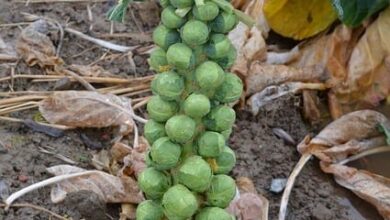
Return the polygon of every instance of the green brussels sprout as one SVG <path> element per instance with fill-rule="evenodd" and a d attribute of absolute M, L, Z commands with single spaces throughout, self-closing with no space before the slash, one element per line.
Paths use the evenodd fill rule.
<path fill-rule="evenodd" d="M 170 4 L 169 0 L 160 0 L 160 4 L 162 8 L 165 8 L 169 6 Z"/>
<path fill-rule="evenodd" d="M 210 61 L 206 61 L 198 66 L 195 71 L 195 74 L 196 80 L 200 87 L 205 90 L 214 89 L 215 89 L 220 86 L 224 79 L 225 74 L 223 70 L 217 63 Z"/>
<path fill-rule="evenodd" d="M 149 143 L 149 144 L 153 144 L 156 140 L 162 137 L 166 136 L 165 127 L 165 125 L 157 122 L 151 119 L 152 120 L 148 120 L 144 127 L 144 133 L 145 137 Z"/>
<path fill-rule="evenodd" d="M 233 130 L 231 129 L 233 128 L 229 128 L 229 129 L 219 132 L 224 136 L 225 140 L 228 140 Z"/>
<path fill-rule="evenodd" d="M 213 172 L 217 174 L 228 174 L 233 168 L 236 162 L 236 157 L 234 151 L 230 148 L 226 146 L 225 146 L 223 151 L 219 155 L 219 156 L 215 158 L 215 166 L 211 167 L 213 168 Z"/>
<path fill-rule="evenodd" d="M 151 88 L 153 92 L 159 95 L 162 99 L 170 101 L 173 100 L 177 100 L 181 95 L 184 90 L 184 81 L 183 77 L 172 71 L 168 71 L 170 72 L 166 72 L 158 74 L 153 80 L 151 84 Z"/>
<path fill-rule="evenodd" d="M 162 200 L 162 204 L 166 217 L 171 220 L 184 220 L 189 218 L 194 215 L 198 208 L 198 202 L 196 197 L 191 191 L 181 184 L 177 184 L 169 189 L 164 195 Z"/>
<path fill-rule="evenodd" d="M 194 0 L 170 0 L 171 4 L 175 7 L 180 9 L 185 8 L 192 7 L 193 3 L 194 5 Z"/>
<path fill-rule="evenodd" d="M 224 69 L 227 69 L 231 67 L 235 62 L 237 56 L 237 52 L 234 46 L 232 45 L 229 50 L 229 51 L 225 57 L 218 59 L 214 60 Z"/>
<path fill-rule="evenodd" d="M 238 21 L 238 20 L 235 14 L 234 13 L 222 12 L 212 21 L 211 20 L 210 26 L 212 31 L 218 33 L 227 33 L 230 31 L 237 25 Z"/>
<path fill-rule="evenodd" d="M 228 37 L 227 37 L 223 34 L 212 34 L 210 38 L 209 44 L 206 45 L 205 50 L 208 57 L 212 59 L 219 59 L 225 57 L 228 53 L 230 49 L 232 46 L 231 42 Z"/>
<path fill-rule="evenodd" d="M 236 116 L 235 112 L 231 107 L 225 106 L 219 106 L 213 109 L 212 109 L 210 113 L 205 117 L 204 122 L 205 125 L 207 129 L 220 132 L 227 130 L 232 127 L 236 118 Z"/>
<path fill-rule="evenodd" d="M 155 199 L 161 198 L 166 191 L 167 191 L 171 184 L 171 181 L 169 177 L 162 172 L 152 167 L 148 167 L 150 168 L 147 168 L 139 174 L 138 178 L 138 182 L 139 186 L 144 193 L 145 193 L 148 198 Z"/>
<path fill-rule="evenodd" d="M 198 65 L 206 61 L 207 59 L 207 55 L 204 48 L 204 45 L 200 45 L 195 47 L 194 46 L 193 50 L 195 57 L 196 65 Z"/>
<path fill-rule="evenodd" d="M 166 50 L 171 45 L 176 43 L 180 41 L 180 35 L 176 30 L 167 28 L 163 25 L 159 25 L 154 31 L 152 37 L 155 44 L 162 48 Z"/>
<path fill-rule="evenodd" d="M 209 1 L 202 5 L 193 7 L 193 11 L 192 11 L 195 18 L 202 21 L 210 21 L 214 19 L 218 16 L 219 12 L 219 7 L 214 3 L 210 1 Z"/>
<path fill-rule="evenodd" d="M 177 113 L 178 107 L 177 103 L 172 101 L 167 101 L 163 100 L 160 96 L 153 96 L 148 102 L 147 106 L 147 110 L 150 118 L 156 121 L 157 122 L 165 122 L 175 114 Z"/>
<path fill-rule="evenodd" d="M 155 164 L 156 168 L 163 170 L 166 170 L 175 167 L 179 161 L 181 153 L 181 148 L 179 145 L 172 142 L 170 140 L 168 137 L 164 137 L 160 138 L 154 142 L 151 148 L 150 155 L 150 160 Z"/>
<path fill-rule="evenodd" d="M 192 156 L 187 158 L 180 167 L 178 173 L 178 178 L 179 182 L 187 187 L 191 190 L 197 192 L 204 192 L 209 187 L 212 176 L 212 172 L 211 168 L 208 163 L 199 156 Z"/>
<path fill-rule="evenodd" d="M 211 131 L 206 131 L 199 137 L 198 142 L 198 154 L 204 157 L 217 157 L 223 150 L 225 146 L 225 140 L 223 136 L 220 133 Z"/>
<path fill-rule="evenodd" d="M 185 114 L 193 118 L 200 118 L 208 114 L 210 110 L 210 101 L 205 95 L 192 93 L 194 94 L 189 95 L 184 102 L 183 107 Z"/>
<path fill-rule="evenodd" d="M 163 217 L 163 211 L 162 206 L 158 203 L 154 201 L 150 200 L 145 200 L 138 205 L 136 212 L 136 219 L 139 220 L 161 220 Z"/>
<path fill-rule="evenodd" d="M 189 141 L 194 135 L 196 127 L 196 124 L 194 120 L 189 117 L 185 115 L 177 115 L 172 117 L 167 121 L 165 126 L 166 132 L 169 138 L 173 141 L 179 143 L 185 143 Z"/>
<path fill-rule="evenodd" d="M 177 43 L 175 44 L 170 46 L 167 52 L 167 59 L 169 64 L 176 67 L 178 69 L 184 70 L 188 71 L 188 69 L 192 69 L 194 67 L 195 63 L 195 55 L 192 50 L 192 49 L 183 43 Z"/>
<path fill-rule="evenodd" d="M 236 193 L 236 188 L 235 181 L 230 177 L 226 175 L 222 174 L 218 175 L 215 175 L 212 179 L 210 187 L 206 193 L 207 201 L 210 205 L 222 208 L 226 208 L 234 197 Z"/>
<path fill-rule="evenodd" d="M 224 209 L 217 207 L 207 207 L 205 208 L 204 208 L 196 215 L 195 220 L 235 220 L 235 218 L 226 211 Z"/>
<path fill-rule="evenodd" d="M 171 68 L 171 67 L 168 63 L 166 55 L 166 52 L 161 48 L 156 48 L 151 54 L 149 60 L 148 58 L 148 62 L 152 70 L 154 70 L 157 72 L 165 72 L 170 70 Z"/>
<path fill-rule="evenodd" d="M 175 13 L 175 9 L 171 6 L 169 6 L 162 11 L 161 16 L 161 20 L 164 25 L 169 28 L 174 29 L 180 28 L 186 21 L 186 19 L 181 17 Z"/>
<path fill-rule="evenodd" d="M 194 143 L 192 142 L 188 142 L 182 145 L 182 154 L 181 158 L 184 159 L 193 155 L 196 154 L 195 148 L 194 147 Z"/>
<path fill-rule="evenodd" d="M 225 76 L 224 81 L 220 87 L 219 87 L 214 95 L 214 98 L 219 101 L 223 103 L 228 103 L 236 101 L 240 98 L 243 90 L 243 84 L 240 78 L 235 74 L 231 73 L 226 73 Z"/>
<path fill-rule="evenodd" d="M 184 42 L 188 45 L 192 47 L 198 46 L 203 44 L 207 42 L 209 35 L 209 30 L 208 26 L 204 22 L 197 20 L 189 20 L 182 28 L 181 33 L 181 37 Z"/>

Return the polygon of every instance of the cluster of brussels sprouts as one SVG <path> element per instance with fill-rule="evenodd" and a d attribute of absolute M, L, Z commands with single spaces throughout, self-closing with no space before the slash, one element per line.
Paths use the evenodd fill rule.
<path fill-rule="evenodd" d="M 199 220 L 230 220 L 235 218 L 224 210 L 235 196 L 236 190 L 235 181 L 227 175 L 235 165 L 236 160 L 234 152 L 226 145 L 226 141 L 229 137 L 236 117 L 235 112 L 228 104 L 239 99 L 243 89 L 243 85 L 239 77 L 234 74 L 225 72 L 233 63 L 236 57 L 236 50 L 226 35 L 238 22 L 236 15 L 231 11 L 223 9 L 223 4 L 231 4 L 223 0 L 222 6 L 213 0 L 166 0 L 161 2 L 163 9 L 161 16 L 162 23 L 154 30 L 153 39 L 158 48 L 152 52 L 149 61 L 150 67 L 158 73 L 152 83 L 151 87 L 154 95 L 148 103 L 147 108 L 150 119 L 144 127 L 144 135 L 151 145 L 151 149 L 146 158 L 147 168 L 138 177 L 139 185 L 147 199 L 138 206 L 136 214 L 138 220 L 159 220 L 163 219 L 176 220 L 194 219 Z"/>

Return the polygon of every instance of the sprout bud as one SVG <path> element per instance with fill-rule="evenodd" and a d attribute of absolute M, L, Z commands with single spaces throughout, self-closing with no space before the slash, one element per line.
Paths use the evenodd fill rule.
<path fill-rule="evenodd" d="M 204 120 L 204 123 L 207 129 L 220 132 L 230 129 L 233 125 L 236 118 L 235 111 L 231 108 L 227 106 L 219 106 L 213 109 L 212 109 L 210 113 L 208 114 Z"/>
<path fill-rule="evenodd" d="M 201 45 L 207 42 L 209 35 L 209 29 L 207 25 L 203 22 L 198 20 L 189 20 L 182 28 L 181 33 L 181 37 L 184 42 L 190 46 L 193 47 Z"/>
<path fill-rule="evenodd" d="M 167 191 L 170 186 L 171 182 L 170 178 L 167 176 L 162 172 L 157 170 L 157 169 L 150 167 L 141 172 L 138 177 L 138 182 L 139 186 L 144 193 L 145 193 L 148 198 L 152 199 L 156 199 L 161 198 L 166 191 Z"/>
<path fill-rule="evenodd" d="M 210 23 L 210 26 L 212 31 L 218 33 L 227 33 L 233 29 L 236 25 L 238 22 L 238 20 L 235 14 L 234 13 L 222 12 Z"/>
<path fill-rule="evenodd" d="M 161 96 L 161 98 L 169 101 L 173 100 L 177 100 L 181 95 L 184 90 L 184 80 L 181 76 L 176 73 L 172 71 L 168 71 L 170 72 L 165 72 L 157 75 L 153 80 L 151 84 L 151 88 L 153 92 Z"/>
<path fill-rule="evenodd" d="M 153 96 L 148 102 L 147 106 L 147 110 L 150 118 L 158 122 L 164 122 L 168 120 L 170 118 L 176 113 L 178 109 L 178 105 L 175 102 L 162 100 L 160 96 Z"/>
<path fill-rule="evenodd" d="M 165 127 L 165 125 L 157 122 L 151 119 L 152 120 L 148 120 L 144 127 L 144 134 L 146 139 L 148 140 L 149 144 L 153 144 L 156 140 L 162 137 L 166 136 Z"/>
<path fill-rule="evenodd" d="M 175 29 L 180 28 L 186 21 L 185 19 L 179 16 L 175 13 L 175 9 L 171 6 L 169 6 L 162 11 L 161 16 L 161 20 L 164 25 L 168 28 Z"/>
<path fill-rule="evenodd" d="M 148 62 L 151 68 L 157 72 L 165 72 L 170 70 L 171 68 L 171 67 L 168 63 L 166 55 L 166 52 L 161 48 L 156 48 L 151 54 L 149 60 L 148 58 Z"/>
<path fill-rule="evenodd" d="M 167 28 L 163 25 L 159 25 L 154 31 L 152 37 L 155 44 L 162 48 L 166 50 L 169 46 L 180 41 L 180 35 L 176 30 Z"/>
<path fill-rule="evenodd" d="M 205 208 L 204 208 L 196 215 L 195 220 L 235 220 L 235 218 L 226 211 L 225 210 L 218 207 L 207 207 Z"/>
<path fill-rule="evenodd" d="M 184 143 L 188 141 L 194 136 L 196 127 L 196 124 L 193 119 L 185 115 L 176 115 L 178 116 L 174 116 L 168 120 L 165 126 L 166 132 L 169 138 L 173 141 L 179 143 Z"/>
<path fill-rule="evenodd" d="M 205 48 L 206 53 L 210 59 L 219 59 L 225 57 L 228 53 L 232 45 L 230 41 L 225 35 L 221 34 L 213 34 L 210 38 L 210 42 Z"/>
<path fill-rule="evenodd" d="M 236 162 L 236 158 L 235 154 L 232 150 L 232 149 L 226 146 L 225 146 L 223 151 L 219 156 L 215 158 L 215 166 L 211 167 L 213 168 L 213 172 L 217 174 L 228 174 L 233 168 Z"/>
<path fill-rule="evenodd" d="M 184 107 L 183 107 L 185 114 L 193 118 L 200 118 L 204 116 L 209 113 L 210 109 L 210 101 L 205 95 L 199 94 L 190 94 L 184 102 Z"/>
<path fill-rule="evenodd" d="M 168 219 L 179 220 L 184 220 L 189 218 L 194 215 L 198 208 L 198 202 L 194 194 L 184 186 L 179 184 L 170 188 L 164 195 L 162 200 L 162 204 L 164 212 Z"/>
<path fill-rule="evenodd" d="M 169 6 L 170 4 L 169 0 L 160 0 L 160 4 L 162 8 L 165 8 Z"/>
<path fill-rule="evenodd" d="M 215 89 L 220 86 L 224 79 L 224 75 L 225 75 L 223 70 L 217 63 L 210 61 L 206 61 L 198 66 L 195 71 L 195 74 L 196 80 L 200 87 L 205 90 Z"/>
<path fill-rule="evenodd" d="M 199 137 L 198 142 L 198 154 L 204 157 L 217 157 L 223 150 L 225 146 L 225 142 L 224 138 L 220 133 L 211 131 L 206 131 Z"/>
<path fill-rule="evenodd" d="M 170 0 L 171 4 L 175 7 L 181 9 L 185 8 L 192 7 L 192 6 L 194 2 L 194 0 Z"/>
<path fill-rule="evenodd" d="M 210 21 L 214 19 L 218 16 L 219 12 L 219 7 L 214 3 L 210 1 L 207 1 L 204 5 L 198 6 L 193 7 L 193 14 L 196 19 L 203 21 Z"/>
<path fill-rule="evenodd" d="M 158 203 L 154 201 L 150 200 L 146 200 L 144 201 L 138 205 L 136 212 L 136 219 L 139 220 L 159 220 L 163 218 L 163 211 L 162 206 Z"/>
<path fill-rule="evenodd" d="M 150 159 L 153 164 L 155 164 L 155 167 L 159 169 L 164 170 L 172 168 L 177 165 L 179 161 L 181 153 L 181 148 L 179 145 L 172 142 L 170 140 L 168 137 L 162 137 L 155 141 L 152 146 L 150 153 Z"/>
<path fill-rule="evenodd" d="M 224 136 L 225 140 L 228 140 L 232 132 L 232 128 L 229 128 L 229 129 L 219 132 Z"/>
<path fill-rule="evenodd" d="M 229 73 L 225 74 L 224 82 L 222 84 L 217 90 L 214 96 L 214 98 L 223 103 L 228 103 L 236 101 L 240 98 L 243 90 L 243 84 L 240 78 L 236 75 L 232 73 Z"/>
<path fill-rule="evenodd" d="M 197 192 L 204 192 L 209 187 L 212 176 L 212 171 L 208 163 L 199 156 L 191 156 L 185 160 L 179 169 L 178 174 L 178 178 L 179 182 L 187 187 L 191 190 Z"/>
<path fill-rule="evenodd" d="M 227 69 L 231 67 L 235 62 L 237 56 L 237 52 L 234 46 L 232 45 L 229 50 L 226 56 L 222 58 L 214 60 L 224 69 Z"/>
<path fill-rule="evenodd" d="M 226 175 L 222 174 L 220 175 L 215 175 L 212 179 L 210 187 L 206 193 L 207 199 L 207 201 L 210 205 L 222 208 L 226 208 L 234 197 L 236 192 L 236 188 L 235 181 L 230 177 Z"/>
<path fill-rule="evenodd" d="M 167 60 L 169 64 L 176 67 L 177 69 L 189 71 L 187 70 L 192 69 L 195 64 L 195 55 L 192 50 L 191 48 L 190 48 L 186 45 L 182 43 L 177 43 L 171 46 L 170 46 L 167 52 Z"/>

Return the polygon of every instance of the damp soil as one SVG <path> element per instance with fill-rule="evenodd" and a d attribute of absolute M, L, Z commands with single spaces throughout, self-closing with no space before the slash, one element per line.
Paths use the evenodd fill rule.
<path fill-rule="evenodd" d="M 283 98 L 262 110 L 256 117 L 245 110 L 238 110 L 237 121 L 229 144 L 236 151 L 238 162 L 232 174 L 236 177 L 243 176 L 249 177 L 254 181 L 258 191 L 270 200 L 270 220 L 277 219 L 281 194 L 270 192 L 270 186 L 273 178 L 287 178 L 300 156 L 294 147 L 274 135 L 273 128 L 280 128 L 287 132 L 298 143 L 307 133 L 316 133 L 321 127 L 312 128 L 301 117 L 301 100 L 299 96 Z M 63 136 L 55 138 L 32 130 L 23 124 L 0 121 L 0 198 L 2 198 L 33 183 L 52 177 L 45 171 L 47 167 L 65 163 L 55 157 L 41 152 L 40 147 L 73 159 L 81 168 L 92 169 L 91 156 L 100 149 L 91 149 L 81 134 L 87 134 L 91 141 L 99 141 L 105 131 L 91 130 L 75 130 L 65 132 Z M 317 160 L 313 159 L 307 164 L 298 178 L 290 199 L 288 215 L 288 220 L 321 220 L 334 219 L 347 220 L 382 219 L 373 207 L 350 192 L 337 185 L 330 176 L 321 172 Z M 25 21 L 22 12 L 43 16 L 58 20 L 62 24 L 93 36 L 109 33 L 111 24 L 104 19 L 105 14 L 116 1 L 110 0 L 100 3 L 89 3 L 94 19 L 89 22 L 86 3 L 32 3 L 27 6 L 23 3 L 14 3 L 16 1 L 0 0 L 0 24 L 11 24 Z M 90 64 L 96 62 L 112 74 L 134 76 L 153 74 L 147 68 L 146 55 L 133 54 L 136 70 L 132 68 L 126 56 L 118 56 L 114 59 L 98 59 L 104 56 L 115 54 L 81 39 L 65 34 L 61 56 L 67 64 Z M 30 193 L 19 199 L 16 203 L 28 203 L 43 207 L 61 215 L 75 219 L 119 219 L 120 205 L 105 205 L 98 201 L 96 195 L 86 192 L 70 195 L 63 203 L 53 204 L 50 199 L 50 188 L 43 188 Z M 148 34 L 158 23 L 158 9 L 153 3 L 146 6 L 134 6 L 133 10 L 138 23 L 130 19 L 126 20 L 125 24 L 114 24 L 115 33 L 137 33 L 141 30 Z M 0 220 L 24 220 L 33 219 L 40 220 L 53 219 L 48 214 L 29 208 L 12 208 L 6 212 L 0 208 Z M 17 79 L 12 83 L 0 83 L 0 92 L 9 91 L 11 86 L 15 91 L 36 90 L 53 90 L 55 83 L 34 83 L 27 80 Z M 0 27 L 0 36 L 12 46 L 25 25 L 21 24 L 16 26 Z M 146 46 L 151 43 L 143 38 L 116 38 L 111 41 L 130 46 L 135 45 Z M 15 70 L 15 74 L 42 74 L 41 69 L 27 66 L 23 62 L 19 62 Z M 37 109 L 10 114 L 10 116 L 25 119 L 33 119 L 37 114 Z M 11 68 L 7 65 L 0 65 L 0 77 L 9 76 Z M 103 143 L 99 148 L 110 148 Z M 142 108 L 138 114 L 144 114 Z"/>

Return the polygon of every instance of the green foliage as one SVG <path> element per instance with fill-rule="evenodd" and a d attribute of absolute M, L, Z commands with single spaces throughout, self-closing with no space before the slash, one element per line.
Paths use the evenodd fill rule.
<path fill-rule="evenodd" d="M 161 123 L 157 122 L 152 119 L 151 119 L 145 124 L 144 129 L 144 134 L 149 143 L 152 144 L 158 139 L 162 137 L 166 136 L 165 127 L 165 125 Z"/>
<path fill-rule="evenodd" d="M 151 54 L 149 60 L 148 58 L 148 63 L 150 66 L 152 70 L 154 70 L 159 73 L 168 71 L 172 68 L 171 67 L 168 63 L 166 53 L 162 48 L 156 48 Z"/>
<path fill-rule="evenodd" d="M 187 187 L 191 190 L 197 192 L 203 192 L 208 189 L 211 181 L 212 175 L 212 171 L 208 163 L 199 156 L 192 156 L 187 158 L 180 167 L 178 173 L 178 178 L 179 182 Z"/>
<path fill-rule="evenodd" d="M 170 188 L 164 195 L 162 201 L 162 207 L 163 205 L 165 215 L 170 219 L 178 219 L 176 220 L 182 219 L 186 219 L 190 217 L 197 211 L 198 207 L 198 202 L 195 196 L 189 189 L 182 185 L 178 184 Z"/>
<path fill-rule="evenodd" d="M 206 23 L 203 22 L 198 20 L 189 20 L 183 27 L 181 31 L 181 37 L 183 41 L 184 42 L 190 46 L 193 47 L 201 45 L 207 42 L 209 35 L 209 28 Z"/>
<path fill-rule="evenodd" d="M 167 52 L 167 60 L 169 64 L 175 67 L 180 70 L 188 70 L 193 68 L 195 64 L 195 55 L 191 48 L 189 48 L 186 44 L 182 43 L 177 43 L 170 46 Z"/>
<path fill-rule="evenodd" d="M 177 115 L 172 117 L 166 122 L 165 129 L 167 134 L 170 139 L 171 140 L 178 143 L 185 143 L 187 142 L 194 136 L 195 132 L 196 125 L 194 120 L 189 117 L 185 115 Z"/>
<path fill-rule="evenodd" d="M 180 41 L 180 35 L 178 31 L 174 29 L 170 29 L 163 25 L 159 25 L 154 31 L 152 37 L 154 43 L 165 50 L 169 48 L 168 47 Z"/>
<path fill-rule="evenodd" d="M 162 137 L 155 141 L 151 148 L 150 155 L 150 159 L 153 164 L 155 164 L 156 168 L 163 170 L 171 169 L 177 165 L 180 159 L 181 152 L 181 148 L 180 145 L 174 143 L 167 137 Z"/>
<path fill-rule="evenodd" d="M 229 103 L 237 101 L 240 98 L 243 91 L 243 84 L 240 78 L 236 75 L 232 73 L 229 73 L 225 74 L 224 82 L 222 84 L 217 90 L 215 94 L 215 99 L 223 103 Z"/>
<path fill-rule="evenodd" d="M 136 211 L 136 219 L 139 220 L 159 220 L 163 218 L 163 210 L 161 205 L 157 202 L 150 200 L 146 200 L 144 201 L 138 205 L 138 207 Z"/>
<path fill-rule="evenodd" d="M 169 101 L 175 100 L 179 99 L 184 90 L 184 79 L 180 75 L 175 72 L 171 71 L 167 72 L 166 72 L 158 74 L 153 80 L 151 84 L 151 88 L 154 93 L 159 95 L 162 99 Z"/>
<path fill-rule="evenodd" d="M 222 174 L 218 175 L 215 175 L 212 180 L 211 182 L 211 186 L 210 187 L 206 193 L 207 199 L 207 201 L 210 205 L 222 208 L 226 208 L 234 197 L 236 192 L 236 188 L 235 181 L 230 177 L 226 175 Z"/>
<path fill-rule="evenodd" d="M 219 106 L 213 109 L 212 109 L 210 113 L 208 114 L 204 120 L 204 123 L 207 129 L 220 132 L 227 130 L 231 128 L 234 122 L 236 117 L 235 112 L 233 109 L 227 106 Z"/>
<path fill-rule="evenodd" d="M 210 89 L 215 89 L 221 85 L 224 79 L 224 75 L 225 75 L 223 70 L 217 63 L 210 61 L 206 61 L 201 64 L 196 68 L 195 72 L 196 80 L 199 86 L 206 91 Z"/>
<path fill-rule="evenodd" d="M 223 136 L 219 133 L 218 132 L 206 131 L 199 137 L 198 142 L 198 154 L 204 157 L 216 157 L 220 155 L 220 154 L 223 150 L 225 146 L 225 140 Z"/>
<path fill-rule="evenodd" d="M 153 96 L 149 101 L 147 105 L 147 110 L 149 114 L 149 117 L 157 122 L 165 122 L 175 114 L 177 113 L 178 107 L 177 103 L 172 101 L 167 101 L 163 100 L 160 96 Z"/>
<path fill-rule="evenodd" d="M 186 21 L 186 19 L 181 17 L 175 13 L 175 8 L 171 7 L 173 6 L 168 6 L 162 11 L 161 16 L 161 20 L 163 24 L 167 27 L 172 29 L 176 28 L 180 28 Z"/>
<path fill-rule="evenodd" d="M 208 1 L 203 5 L 193 7 L 193 14 L 196 19 L 203 21 L 210 21 L 214 19 L 218 16 L 219 12 L 219 10 L 218 6 L 214 3 L 210 1 Z"/>
<path fill-rule="evenodd" d="M 171 182 L 169 177 L 162 172 L 157 170 L 157 169 L 151 167 L 146 169 L 142 172 L 140 174 L 138 177 L 138 183 L 141 189 L 146 195 L 148 198 L 152 199 L 156 199 L 161 198 L 166 191 L 167 191 L 170 186 Z"/>
<path fill-rule="evenodd" d="M 107 14 L 107 19 L 110 20 L 119 22 L 123 22 L 126 12 L 128 6 L 132 0 L 119 0 L 117 5 L 110 9 Z"/>
<path fill-rule="evenodd" d="M 185 114 L 193 118 L 201 118 L 209 113 L 211 107 L 210 100 L 206 96 L 202 94 L 198 94 L 194 93 L 187 97 L 184 103 L 183 107 Z"/>
<path fill-rule="evenodd" d="M 235 165 L 236 161 L 236 157 L 234 151 L 230 148 L 226 146 L 225 146 L 223 150 L 216 159 L 215 161 L 216 165 L 213 170 L 215 174 L 227 174 L 232 170 Z"/>
<path fill-rule="evenodd" d="M 226 56 L 232 46 L 231 42 L 230 41 L 225 35 L 221 34 L 212 34 L 209 42 L 206 46 L 205 49 L 207 56 L 211 59 L 220 59 Z"/>
<path fill-rule="evenodd" d="M 221 33 L 224 34 L 229 32 L 230 31 L 237 25 L 238 21 L 238 20 L 235 14 L 226 12 L 221 12 L 210 24 L 211 30 L 217 33 Z"/>

